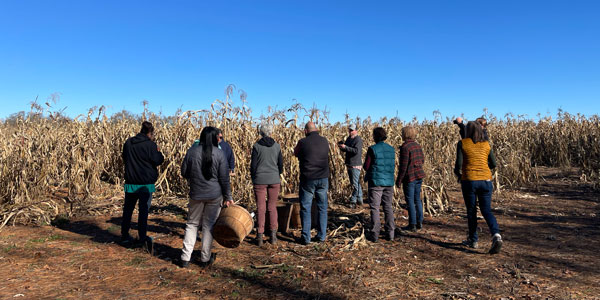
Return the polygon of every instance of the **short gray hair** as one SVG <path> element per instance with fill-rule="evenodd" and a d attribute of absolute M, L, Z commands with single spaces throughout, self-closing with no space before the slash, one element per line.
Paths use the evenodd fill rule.
<path fill-rule="evenodd" d="M 267 123 L 264 123 L 260 125 L 259 130 L 259 134 L 263 137 L 270 137 L 273 132 L 273 127 L 272 125 Z"/>

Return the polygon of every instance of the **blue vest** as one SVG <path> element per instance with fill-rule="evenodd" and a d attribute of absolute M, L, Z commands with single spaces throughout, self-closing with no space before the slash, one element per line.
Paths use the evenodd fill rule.
<path fill-rule="evenodd" d="M 395 148 L 384 142 L 380 142 L 368 148 L 372 149 L 375 158 L 368 172 L 367 177 L 371 184 L 375 186 L 394 186 L 395 160 Z"/>

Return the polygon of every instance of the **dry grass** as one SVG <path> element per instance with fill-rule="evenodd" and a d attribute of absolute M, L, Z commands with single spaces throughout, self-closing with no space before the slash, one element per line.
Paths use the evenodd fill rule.
<path fill-rule="evenodd" d="M 123 142 L 139 130 L 140 119 L 106 116 L 103 107 L 91 109 L 87 115 L 79 116 L 73 120 L 62 118 L 57 114 L 45 112 L 41 107 L 35 105 L 29 115 L 4 121 L 0 125 L 0 228 L 8 223 L 49 223 L 53 217 L 60 214 L 69 215 L 79 212 L 89 212 L 98 208 L 97 200 L 114 197 L 113 207 L 120 206 L 117 200 L 122 188 L 123 168 L 121 154 Z M 349 196 L 348 181 L 342 155 L 335 144 L 347 135 L 346 124 L 350 121 L 360 124 L 359 133 L 365 141 L 365 148 L 372 144 L 371 131 L 375 126 L 383 126 L 388 132 L 388 142 L 395 147 L 401 146 L 400 128 L 408 124 L 396 118 L 373 121 L 369 117 L 334 123 L 329 122 L 327 113 L 315 108 L 307 109 L 298 104 L 286 109 L 268 111 L 269 115 L 256 120 L 251 117 L 251 111 L 242 99 L 242 106 L 232 106 L 229 95 L 225 101 L 216 101 L 209 110 L 189 111 L 166 117 L 149 112 L 145 104 L 141 118 L 154 122 L 157 132 L 157 142 L 167 159 L 161 167 L 157 187 L 158 195 L 186 197 L 187 184 L 180 174 L 180 164 L 188 148 L 198 136 L 203 126 L 210 125 L 222 128 L 236 155 L 236 174 L 232 179 L 233 198 L 251 206 L 254 202 L 249 171 L 251 147 L 258 138 L 256 127 L 260 120 L 274 123 L 274 139 L 281 144 L 284 158 L 283 192 L 295 192 L 298 184 L 298 161 L 293 156 L 293 147 L 303 135 L 301 128 L 307 120 L 315 120 L 321 132 L 330 142 L 330 201 L 343 202 Z M 560 112 L 556 120 L 548 117 L 538 122 L 509 116 L 503 119 L 488 115 L 490 135 L 499 165 L 495 173 L 495 187 L 501 191 L 505 186 L 518 187 L 536 183 L 536 175 L 532 166 L 577 167 L 582 170 L 581 179 L 598 187 L 600 167 L 600 123 L 597 115 L 591 117 L 575 116 Z M 432 121 L 408 122 L 418 130 L 417 140 L 423 147 L 426 157 L 426 177 L 423 190 L 426 211 L 432 214 L 443 212 L 447 206 L 447 189 L 458 184 L 452 172 L 459 129 L 448 119 L 443 120 L 439 117 Z M 395 199 L 401 199 L 401 193 L 397 190 Z"/>

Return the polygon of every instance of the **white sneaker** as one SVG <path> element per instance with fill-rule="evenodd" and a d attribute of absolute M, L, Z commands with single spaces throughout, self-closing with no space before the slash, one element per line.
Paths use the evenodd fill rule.
<path fill-rule="evenodd" d="M 495 233 L 492 239 L 492 243 L 491 247 L 489 251 L 490 254 L 495 254 L 499 253 L 503 243 L 501 235 L 499 233 Z"/>

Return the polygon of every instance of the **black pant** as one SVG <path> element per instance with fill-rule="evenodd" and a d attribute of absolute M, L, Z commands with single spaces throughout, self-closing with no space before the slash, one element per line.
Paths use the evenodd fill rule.
<path fill-rule="evenodd" d="M 131 222 L 133 211 L 139 198 L 139 204 L 138 208 L 139 212 L 138 217 L 138 235 L 140 241 L 145 241 L 147 234 L 147 222 L 149 209 L 151 205 L 152 193 L 144 192 L 137 192 L 135 193 L 125 193 L 125 197 L 123 210 L 123 214 L 121 228 L 121 235 L 123 239 L 128 238 L 129 236 L 129 230 L 131 226 Z"/>

